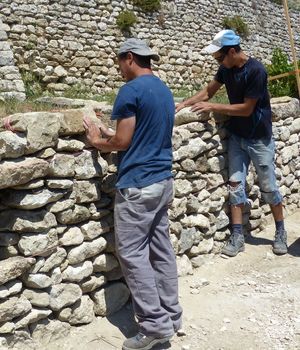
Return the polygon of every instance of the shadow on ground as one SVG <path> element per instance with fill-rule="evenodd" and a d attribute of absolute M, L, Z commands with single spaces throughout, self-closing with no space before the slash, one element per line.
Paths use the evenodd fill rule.
<path fill-rule="evenodd" d="M 296 257 L 300 257 L 300 238 L 296 239 L 288 248 L 288 253 L 291 255 Z"/>
<path fill-rule="evenodd" d="M 272 243 L 273 241 L 269 239 L 261 237 L 256 237 L 249 234 L 245 238 L 246 243 L 252 245 L 268 245 L 272 246 Z"/>

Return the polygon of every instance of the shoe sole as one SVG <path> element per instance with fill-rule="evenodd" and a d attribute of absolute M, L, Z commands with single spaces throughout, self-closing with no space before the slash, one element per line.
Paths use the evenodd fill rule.
<path fill-rule="evenodd" d="M 159 338 L 155 339 L 150 343 L 144 347 L 136 348 L 130 348 L 123 345 L 122 350 L 151 350 L 153 347 L 154 346 L 158 344 L 163 344 L 167 342 L 172 339 L 173 335 L 169 336 L 167 336 L 163 338 Z"/>
<path fill-rule="evenodd" d="M 221 254 L 231 257 L 235 257 L 238 253 L 245 251 L 245 246 L 242 246 L 237 252 L 223 251 L 222 250 Z"/>
<path fill-rule="evenodd" d="M 287 254 L 288 250 L 279 250 L 273 249 L 273 253 L 276 255 L 283 255 Z"/>

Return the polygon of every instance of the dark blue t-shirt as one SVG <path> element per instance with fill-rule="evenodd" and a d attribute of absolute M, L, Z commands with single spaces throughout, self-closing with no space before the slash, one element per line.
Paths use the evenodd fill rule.
<path fill-rule="evenodd" d="M 112 118 L 114 120 L 136 116 L 136 124 L 134 133 L 131 144 L 127 150 L 118 152 L 118 178 L 116 186 L 118 189 L 133 187 L 144 187 L 171 177 L 172 159 L 172 131 L 174 122 L 175 106 L 172 94 L 168 87 L 157 77 L 153 75 L 142 75 L 128 82 L 123 86 L 120 89 L 113 107 Z"/>
<path fill-rule="evenodd" d="M 257 139 L 267 137 L 271 137 L 272 133 L 271 108 L 269 94 L 267 88 L 267 73 L 263 65 L 255 59 L 250 57 L 242 67 L 238 68 L 234 67 L 229 69 L 221 65 L 215 77 L 215 80 L 222 84 L 225 84 L 230 104 L 236 104 L 243 103 L 245 98 L 251 98 L 258 99 L 255 109 L 250 117 L 241 117 L 235 116 L 230 118 L 228 125 L 229 132 L 244 138 L 248 138 Z"/>

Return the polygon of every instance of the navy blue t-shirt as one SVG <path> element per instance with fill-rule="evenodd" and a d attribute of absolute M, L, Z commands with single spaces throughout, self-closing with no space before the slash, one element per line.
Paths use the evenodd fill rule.
<path fill-rule="evenodd" d="M 127 150 L 118 152 L 118 178 L 116 187 L 120 189 L 124 188 L 135 187 L 141 188 L 163 180 L 172 177 L 171 171 L 172 165 L 172 131 L 174 122 L 175 106 L 172 94 L 168 87 L 156 76 L 150 74 L 140 76 L 128 82 L 123 86 L 120 89 L 113 107 L 112 120 L 121 119 L 136 116 L 136 124 L 134 133 L 131 144 Z"/>
<path fill-rule="evenodd" d="M 270 99 L 267 87 L 267 73 L 263 65 L 255 59 L 250 57 L 242 67 L 238 68 L 234 67 L 229 69 L 221 65 L 215 77 L 215 80 L 222 84 L 225 84 L 230 104 L 236 104 L 243 103 L 245 98 L 251 98 L 258 99 L 255 109 L 250 117 L 241 117 L 235 116 L 230 118 L 228 125 L 228 128 L 230 132 L 238 136 L 245 138 L 257 139 L 267 137 L 271 137 L 272 133 L 272 125 Z"/>

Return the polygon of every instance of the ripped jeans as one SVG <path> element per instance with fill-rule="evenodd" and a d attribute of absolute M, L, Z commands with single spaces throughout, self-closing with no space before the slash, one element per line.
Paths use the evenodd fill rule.
<path fill-rule="evenodd" d="M 266 203 L 274 206 L 282 202 L 282 197 L 278 189 L 276 182 L 274 159 L 275 151 L 275 144 L 273 138 L 251 139 L 242 138 L 232 134 L 229 139 L 228 151 L 229 167 L 229 182 L 239 183 L 236 187 L 229 185 L 229 196 L 230 204 L 233 205 L 245 204 L 247 202 L 247 198 L 245 190 L 246 179 L 250 162 L 252 161 L 257 173 L 261 193 Z"/>

